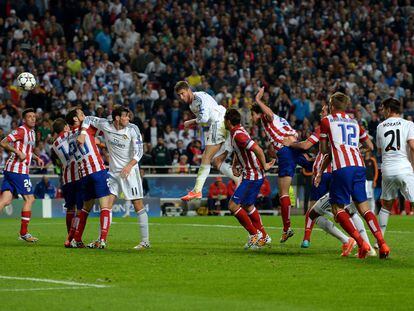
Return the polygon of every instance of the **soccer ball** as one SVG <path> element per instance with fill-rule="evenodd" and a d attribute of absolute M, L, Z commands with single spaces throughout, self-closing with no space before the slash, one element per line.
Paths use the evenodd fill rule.
<path fill-rule="evenodd" d="M 34 89 L 37 83 L 35 78 L 34 75 L 28 72 L 22 72 L 17 78 L 17 82 L 19 87 L 26 91 L 29 91 Z"/>

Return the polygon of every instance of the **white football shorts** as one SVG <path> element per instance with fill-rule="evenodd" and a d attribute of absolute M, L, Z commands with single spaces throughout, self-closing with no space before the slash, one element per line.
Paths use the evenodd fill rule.
<path fill-rule="evenodd" d="M 206 138 L 205 145 L 217 145 L 221 143 L 225 142 L 227 135 L 227 131 L 224 124 L 224 120 L 213 122 L 211 124 Z"/>
<path fill-rule="evenodd" d="M 408 174 L 389 176 L 382 176 L 382 190 L 381 199 L 387 200 L 392 200 L 398 197 L 398 191 L 400 191 L 407 201 L 414 202 L 414 173 L 410 173 Z"/>
<path fill-rule="evenodd" d="M 109 189 L 112 194 L 120 198 L 123 192 L 125 200 L 135 200 L 143 198 L 143 192 L 142 181 L 140 175 L 138 165 L 131 170 L 131 172 L 127 178 L 120 177 L 120 173 L 115 173 L 109 172 L 109 177 L 108 183 Z"/>
<path fill-rule="evenodd" d="M 320 215 L 325 215 L 333 217 L 332 216 L 332 212 L 331 205 L 329 201 L 329 193 L 327 193 L 318 200 L 314 205 L 313 209 Z M 353 214 L 358 212 L 353 202 L 344 208 L 348 210 L 350 214 Z"/>

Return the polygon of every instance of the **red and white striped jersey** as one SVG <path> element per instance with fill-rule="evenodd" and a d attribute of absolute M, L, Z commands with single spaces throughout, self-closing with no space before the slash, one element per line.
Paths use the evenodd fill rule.
<path fill-rule="evenodd" d="M 87 176 L 105 169 L 105 166 L 101 155 L 96 144 L 95 137 L 97 130 L 95 127 L 91 126 L 86 130 L 87 134 L 85 139 L 85 143 L 81 146 L 79 146 L 76 140 L 80 133 L 78 130 L 75 135 L 70 135 L 69 141 L 69 145 L 73 148 L 69 154 L 74 156 L 79 172 L 80 178 Z"/>
<path fill-rule="evenodd" d="M 321 128 L 320 140 L 329 140 L 332 154 L 332 161 L 333 171 L 347 167 L 355 166 L 364 167 L 364 162 L 358 146 L 360 142 L 367 140 L 368 136 L 364 129 L 360 126 L 356 120 L 352 118 L 346 113 L 342 112 L 334 115 L 329 115 L 321 120 L 320 128 Z"/>
<path fill-rule="evenodd" d="M 261 120 L 266 134 L 269 140 L 272 144 L 276 152 L 285 146 L 282 143 L 285 136 L 290 135 L 297 135 L 296 131 L 292 128 L 286 120 L 274 114 L 272 119 L 270 119 L 263 113 Z"/>
<path fill-rule="evenodd" d="M 20 161 L 19 157 L 15 153 L 11 153 L 5 165 L 5 171 L 23 174 L 29 174 L 29 166 L 31 162 L 34 146 L 35 148 L 35 133 L 34 129 L 31 129 L 24 124 L 15 130 L 10 133 L 6 138 L 9 143 L 11 143 L 14 148 L 22 152 L 26 155 L 26 159 L 24 161 Z"/>
<path fill-rule="evenodd" d="M 320 127 L 316 127 L 314 132 L 308 137 L 307 141 L 314 145 L 318 144 L 320 139 Z M 317 155 L 313 165 L 313 174 L 317 175 L 316 174 L 322 163 L 321 163 L 323 158 L 323 154 L 319 152 Z M 324 172 L 325 173 L 332 173 L 332 166 L 330 163 L 327 168 Z"/>
<path fill-rule="evenodd" d="M 242 167 L 243 175 L 243 179 L 254 180 L 258 180 L 264 178 L 265 174 L 262 166 L 252 149 L 256 144 L 251 138 L 247 131 L 240 125 L 238 125 L 231 130 L 231 143 L 235 153 L 238 161 Z"/>
<path fill-rule="evenodd" d="M 52 148 L 62 164 L 62 183 L 65 184 L 76 181 L 80 179 L 77 164 L 74 156 L 73 151 L 77 149 L 76 143 L 76 139 L 70 139 L 71 136 L 76 137 L 78 136 L 78 127 L 67 132 L 61 132 L 54 142 Z"/>

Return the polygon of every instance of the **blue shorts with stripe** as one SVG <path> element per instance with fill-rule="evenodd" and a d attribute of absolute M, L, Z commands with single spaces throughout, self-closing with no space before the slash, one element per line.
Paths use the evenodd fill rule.
<path fill-rule="evenodd" d="M 243 179 L 231 198 L 232 201 L 242 206 L 247 206 L 254 205 L 255 203 L 261 187 L 264 181 L 263 177 L 262 179 L 257 180 L 253 180 Z"/>
<path fill-rule="evenodd" d="M 84 201 L 88 201 L 94 199 L 98 199 L 110 195 L 110 192 L 108 184 L 109 180 L 109 175 L 106 169 L 96 172 L 86 176 L 81 179 L 81 183 L 83 199 Z"/>
<path fill-rule="evenodd" d="M 1 189 L 2 192 L 7 191 L 9 191 L 15 196 L 19 195 L 17 194 L 24 195 L 32 195 L 34 191 L 33 187 L 28 174 L 24 174 L 5 171 L 4 172 L 4 176 Z"/>
<path fill-rule="evenodd" d="M 343 168 L 333 171 L 332 175 L 332 179 L 330 187 L 330 200 L 331 204 L 349 205 L 351 201 L 350 199 L 358 203 L 367 201 L 366 186 L 366 169 L 367 168 L 363 167 L 352 166 Z"/>
<path fill-rule="evenodd" d="M 81 182 L 80 180 L 71 182 L 68 183 L 63 185 L 62 188 L 62 192 L 65 202 L 65 207 L 68 208 L 72 208 L 76 207 L 80 211 L 83 207 L 83 194 Z"/>
<path fill-rule="evenodd" d="M 298 165 L 307 170 L 308 171 L 312 171 L 313 162 L 307 160 L 303 152 L 299 150 L 288 147 L 283 147 L 277 152 L 278 164 L 278 176 L 283 177 L 288 176 L 293 177 L 295 173 L 296 166 Z"/>

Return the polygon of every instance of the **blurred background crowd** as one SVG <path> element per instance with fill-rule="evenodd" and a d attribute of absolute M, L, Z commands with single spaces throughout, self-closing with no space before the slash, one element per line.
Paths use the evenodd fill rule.
<path fill-rule="evenodd" d="M 372 138 L 381 119 L 380 101 L 392 95 L 401 101 L 405 117 L 412 120 L 414 113 L 413 80 L 414 66 L 414 8 L 409 1 L 265 1 L 150 1 L 128 0 L 96 1 L 75 0 L 0 0 L 0 137 L 20 125 L 20 112 L 26 107 L 36 107 L 38 118 L 36 152 L 52 165 L 47 137 L 51 134 L 51 124 L 54 119 L 65 114 L 71 107 L 81 105 L 87 115 L 106 117 L 118 103 L 130 108 L 133 114 L 132 122 L 140 127 L 145 143 L 145 153 L 141 165 L 174 165 L 174 173 L 188 173 L 188 164 L 195 165 L 200 163 L 204 131 L 197 129 L 184 130 L 183 122 L 192 117 L 187 105 L 179 103 L 172 90 L 177 81 L 186 79 L 194 89 L 207 91 L 222 105 L 240 109 L 243 124 L 262 145 L 266 147 L 264 131 L 252 125 L 249 109 L 254 102 L 254 96 L 260 86 L 266 86 L 265 100 L 276 114 L 287 119 L 299 132 L 300 140 L 308 137 L 320 120 L 319 114 L 330 93 L 337 90 L 347 93 L 352 98 L 352 105 L 348 109 L 369 132 Z M 22 71 L 29 71 L 37 77 L 39 86 L 31 93 L 23 93 L 16 88 L 15 79 Z M 2 165 L 7 154 L 0 152 Z"/>

